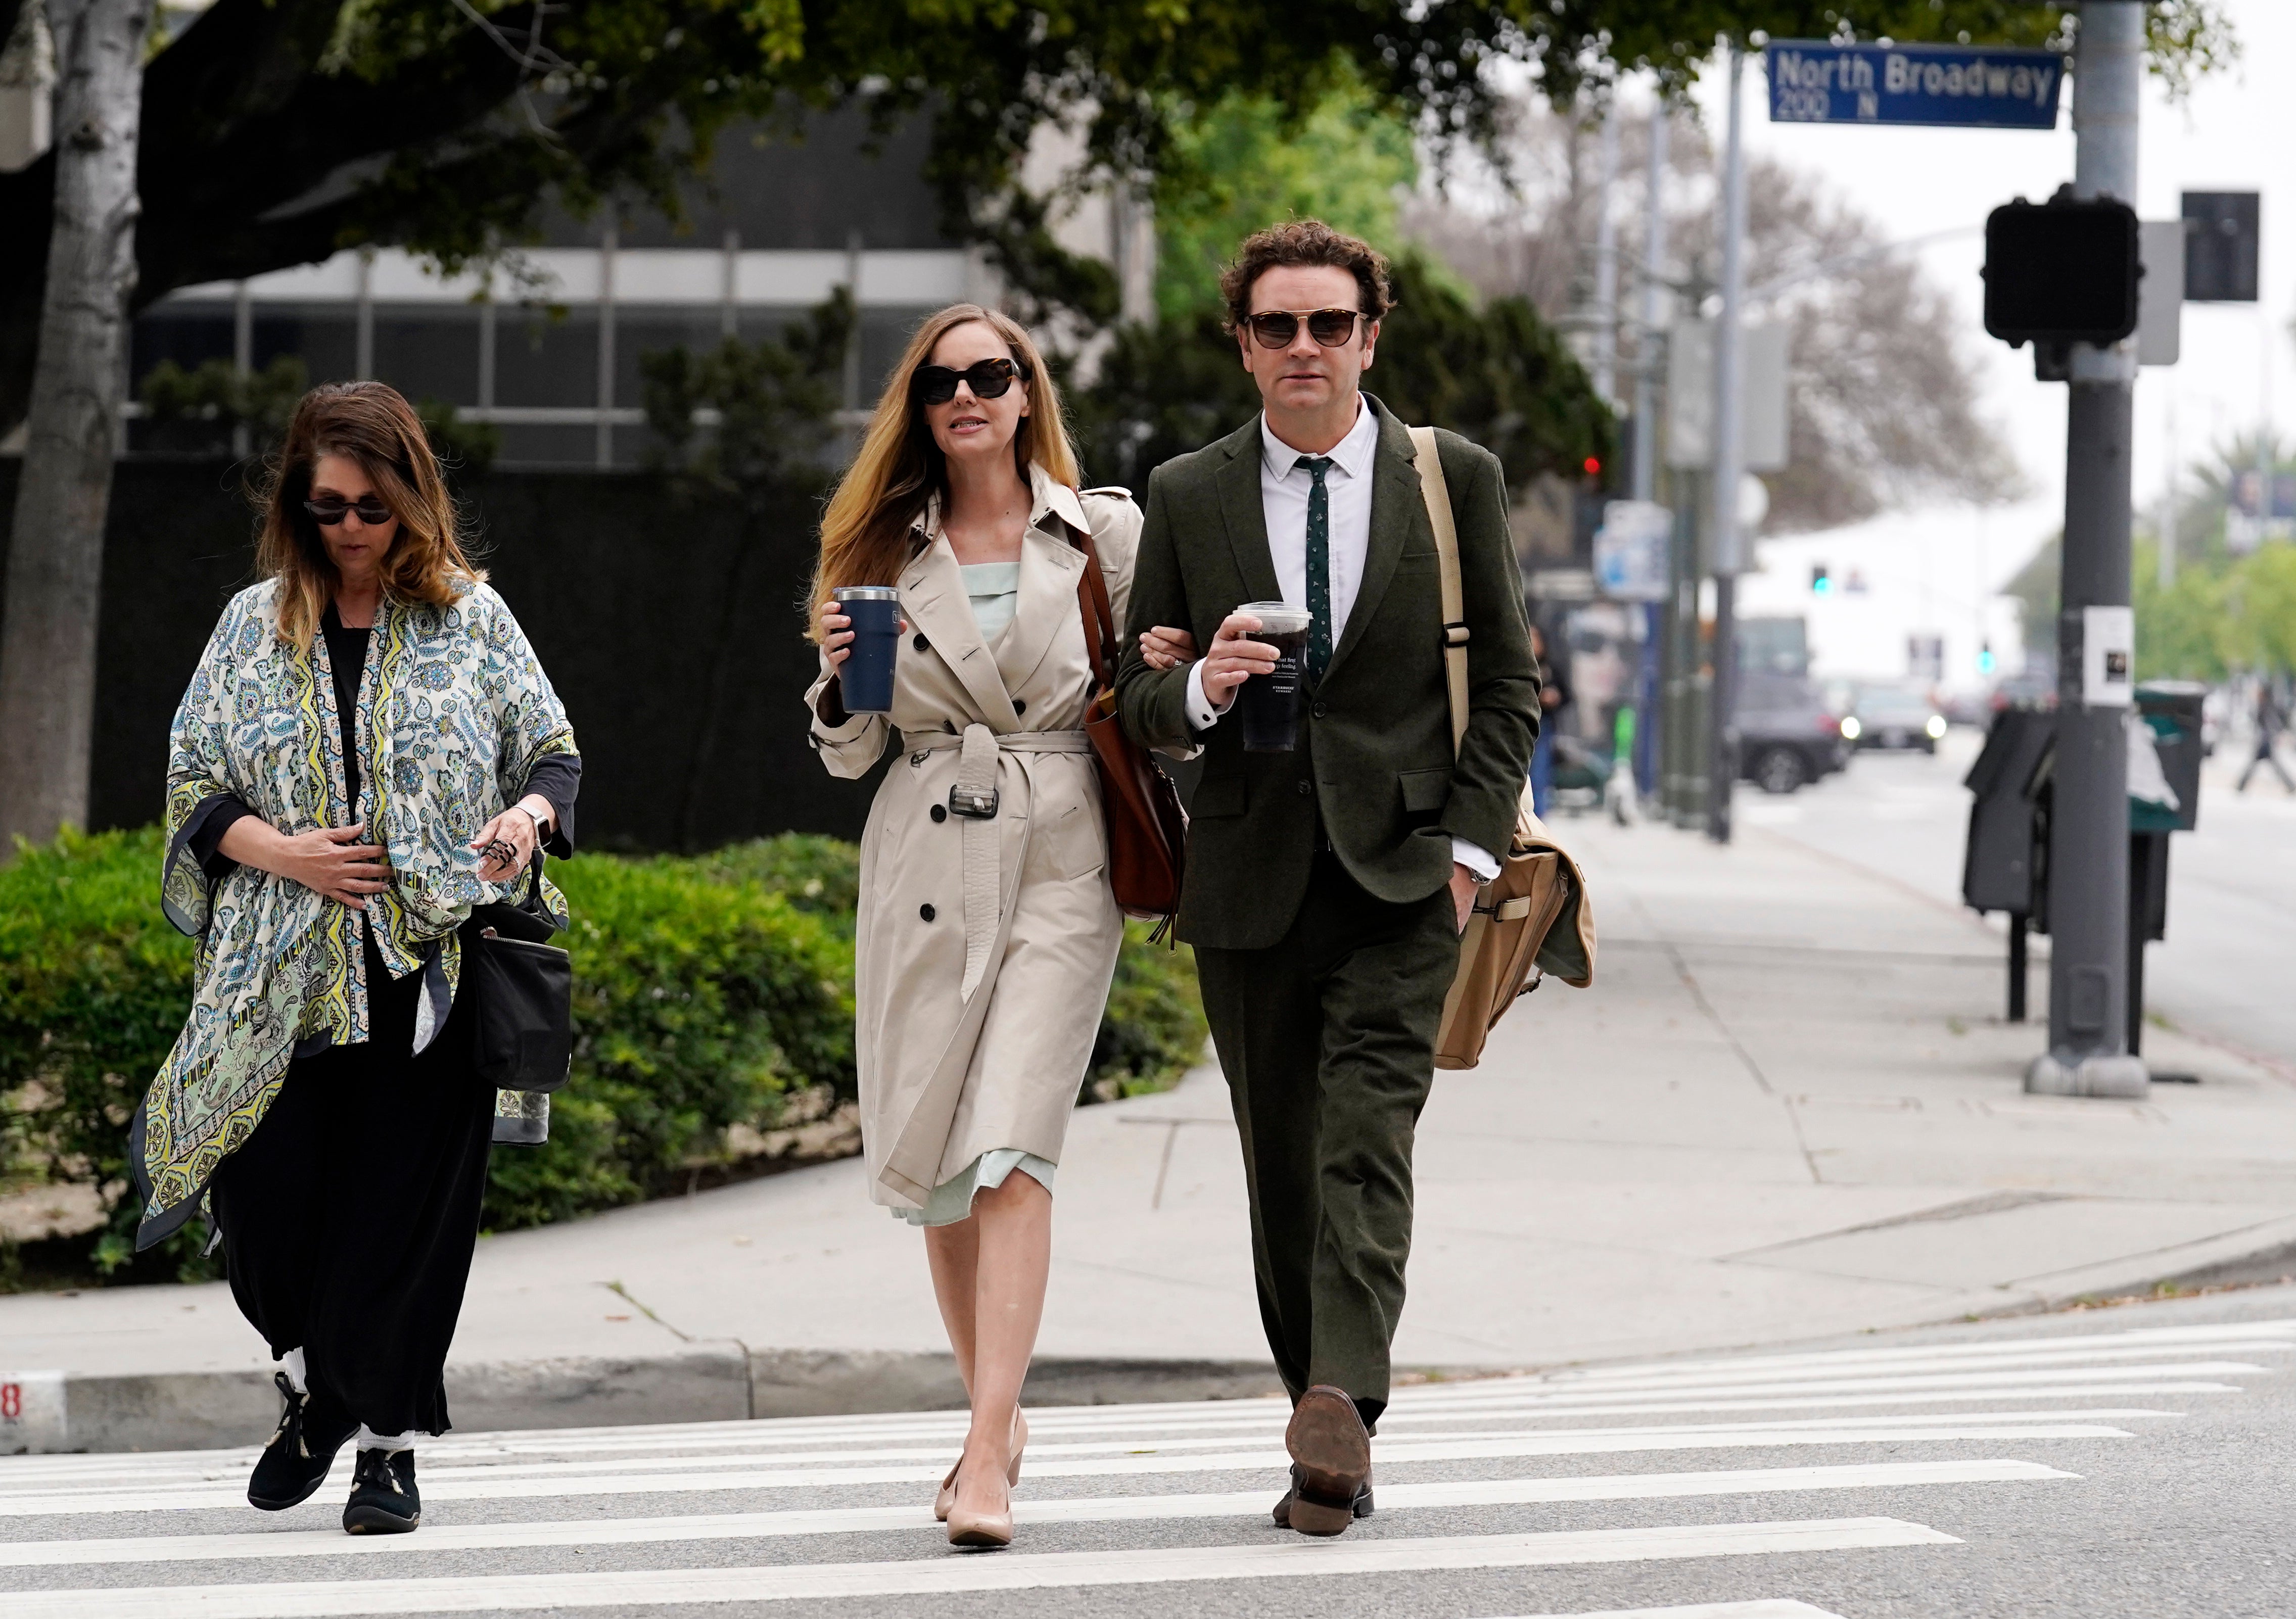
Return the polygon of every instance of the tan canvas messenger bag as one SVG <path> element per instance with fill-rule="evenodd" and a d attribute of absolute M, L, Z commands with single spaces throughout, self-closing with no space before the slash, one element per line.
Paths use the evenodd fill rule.
<path fill-rule="evenodd" d="M 1591 984 L 1595 959 L 1595 923 L 1582 871 L 1534 814 L 1531 789 L 1525 781 L 1509 846 L 1501 853 L 1499 875 L 1480 889 L 1462 940 L 1458 969 L 1446 1001 L 1433 1059 L 1438 1068 L 1460 1069 L 1476 1067 L 1489 1033 L 1519 997 L 1532 991 L 1549 973 L 1575 988 Z M 1467 632 L 1455 519 L 1432 428 L 1410 429 L 1423 498 L 1438 546 L 1447 687 L 1456 751 L 1468 721 Z"/>

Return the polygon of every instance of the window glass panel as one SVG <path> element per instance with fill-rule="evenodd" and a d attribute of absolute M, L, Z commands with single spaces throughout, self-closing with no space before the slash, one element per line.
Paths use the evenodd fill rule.
<path fill-rule="evenodd" d="M 593 306 L 571 308 L 558 319 L 539 309 L 504 308 L 497 315 L 496 402 L 507 406 L 594 406 L 597 398 L 597 310 Z"/>
<path fill-rule="evenodd" d="M 431 306 L 377 310 L 374 318 L 374 356 L 376 375 L 416 404 L 434 399 L 467 409 L 478 401 L 479 312 L 471 306 Z"/>

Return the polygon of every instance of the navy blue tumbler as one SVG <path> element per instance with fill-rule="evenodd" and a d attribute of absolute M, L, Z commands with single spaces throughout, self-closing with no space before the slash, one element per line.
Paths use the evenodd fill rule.
<path fill-rule="evenodd" d="M 850 622 L 854 638 L 840 672 L 842 704 L 849 713 L 882 714 L 890 711 L 901 621 L 898 590 L 889 586 L 851 586 L 836 588 L 831 593 Z"/>

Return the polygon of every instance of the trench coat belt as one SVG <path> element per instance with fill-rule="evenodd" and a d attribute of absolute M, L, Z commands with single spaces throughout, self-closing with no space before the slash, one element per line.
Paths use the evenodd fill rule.
<path fill-rule="evenodd" d="M 959 998 L 969 1002 L 983 979 L 999 933 L 1004 884 L 1001 863 L 1004 839 L 993 819 L 966 816 L 960 831 L 966 954 Z M 928 752 L 962 748 L 954 788 L 967 794 L 994 792 L 997 787 L 998 753 L 1088 754 L 1093 750 L 1086 732 L 1081 730 L 996 733 L 982 724 L 969 724 L 962 734 L 935 733 L 906 740 L 916 758 Z"/>

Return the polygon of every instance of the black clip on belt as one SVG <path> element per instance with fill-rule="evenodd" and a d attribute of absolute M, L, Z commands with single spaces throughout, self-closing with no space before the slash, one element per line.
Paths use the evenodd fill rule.
<path fill-rule="evenodd" d="M 999 809 L 1000 795 L 996 788 L 969 789 L 960 785 L 950 788 L 947 807 L 951 814 L 962 817 L 984 820 L 996 817 Z"/>

